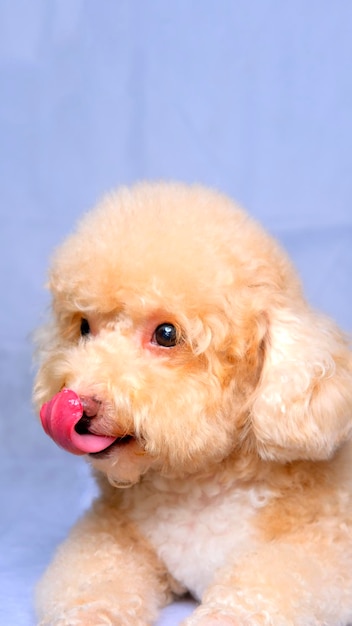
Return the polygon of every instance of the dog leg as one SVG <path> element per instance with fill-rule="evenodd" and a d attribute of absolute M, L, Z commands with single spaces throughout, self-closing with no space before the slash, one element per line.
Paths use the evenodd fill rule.
<path fill-rule="evenodd" d="M 60 547 L 53 562 L 38 585 L 37 596 L 37 607 L 40 626 L 146 626 L 152 624 L 156 618 L 160 607 L 168 603 L 171 599 L 170 582 L 166 571 L 149 545 L 117 510 L 102 501 L 97 501 L 93 507 L 72 530 L 68 538 Z"/>
<path fill-rule="evenodd" d="M 347 542 L 334 542 L 332 537 L 326 541 L 326 537 L 321 536 L 321 543 L 315 545 L 274 542 L 242 557 L 240 561 L 218 572 L 214 582 L 206 591 L 202 599 L 202 603 L 192 615 L 183 622 L 183 626 L 268 626 L 342 626 L 352 623 L 352 574 L 350 567 L 352 555 L 350 550 L 346 550 Z"/>

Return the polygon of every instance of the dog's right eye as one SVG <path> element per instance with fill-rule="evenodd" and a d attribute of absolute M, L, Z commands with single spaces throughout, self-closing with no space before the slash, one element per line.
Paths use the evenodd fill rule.
<path fill-rule="evenodd" d="M 84 318 L 81 319 L 80 329 L 80 333 L 82 337 L 90 334 L 90 328 L 88 320 Z"/>

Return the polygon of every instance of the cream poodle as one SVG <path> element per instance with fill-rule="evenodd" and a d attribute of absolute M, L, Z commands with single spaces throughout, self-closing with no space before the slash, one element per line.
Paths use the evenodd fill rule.
<path fill-rule="evenodd" d="M 189 626 L 346 626 L 352 619 L 352 357 L 346 338 L 332 322 L 309 309 L 294 270 L 280 247 L 251 219 L 226 197 L 201 187 L 171 184 L 140 184 L 107 196 L 95 210 L 87 215 L 55 254 L 50 274 L 52 322 L 40 332 L 40 364 L 33 395 L 45 430 L 58 444 L 72 453 L 84 455 L 93 468 L 101 493 L 60 548 L 39 585 L 37 595 L 38 622 L 43 626 L 146 626 L 155 623 L 160 608 L 188 590 L 201 604 L 182 624 Z"/>

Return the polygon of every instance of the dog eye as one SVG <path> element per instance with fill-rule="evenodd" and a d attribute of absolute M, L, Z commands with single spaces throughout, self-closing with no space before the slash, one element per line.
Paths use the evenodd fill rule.
<path fill-rule="evenodd" d="M 178 340 L 178 335 L 176 327 L 170 323 L 163 323 L 158 326 L 155 331 L 153 336 L 152 341 L 163 347 L 167 347 L 168 348 L 173 347 L 177 344 Z"/>
<path fill-rule="evenodd" d="M 82 337 L 90 334 L 90 328 L 88 320 L 84 318 L 82 318 L 81 321 L 80 329 L 80 333 Z"/>

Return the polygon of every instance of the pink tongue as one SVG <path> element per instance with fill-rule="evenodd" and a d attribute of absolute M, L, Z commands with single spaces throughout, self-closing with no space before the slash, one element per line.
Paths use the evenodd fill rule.
<path fill-rule="evenodd" d="M 40 416 L 43 428 L 48 435 L 60 446 L 71 453 L 79 455 L 99 452 L 105 449 L 114 442 L 117 438 L 100 435 L 88 434 L 80 434 L 75 431 L 75 426 L 79 421 L 83 414 L 83 407 L 77 394 L 73 391 L 69 389 L 64 389 L 58 393 L 48 402 L 43 405 L 40 412 Z"/>

